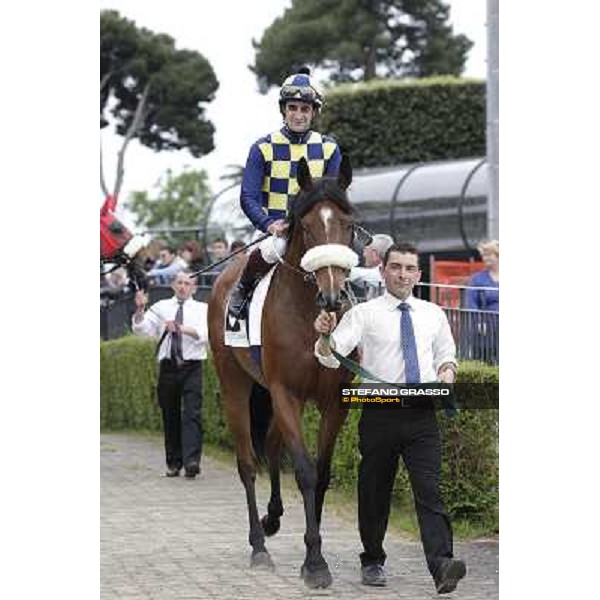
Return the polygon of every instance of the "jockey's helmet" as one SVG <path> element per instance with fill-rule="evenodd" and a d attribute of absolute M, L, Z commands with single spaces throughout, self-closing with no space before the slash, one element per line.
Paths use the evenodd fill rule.
<path fill-rule="evenodd" d="M 287 101 L 296 100 L 307 102 L 312 104 L 316 111 L 322 107 L 323 101 L 322 96 L 317 86 L 310 76 L 310 69 L 307 67 L 301 67 L 298 72 L 286 78 L 281 87 L 279 97 L 279 104 L 282 114 L 285 109 L 285 104 Z"/>

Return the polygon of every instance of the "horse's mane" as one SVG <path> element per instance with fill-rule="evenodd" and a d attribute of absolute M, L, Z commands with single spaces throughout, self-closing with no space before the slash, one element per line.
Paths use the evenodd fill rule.
<path fill-rule="evenodd" d="M 338 184 L 337 178 L 324 178 L 314 179 L 312 188 L 308 191 L 301 190 L 291 201 L 291 209 L 289 215 L 290 222 L 289 233 L 291 238 L 295 225 L 319 202 L 325 200 L 329 200 L 336 204 L 345 214 L 354 214 L 354 208 L 350 203 L 346 193 Z"/>

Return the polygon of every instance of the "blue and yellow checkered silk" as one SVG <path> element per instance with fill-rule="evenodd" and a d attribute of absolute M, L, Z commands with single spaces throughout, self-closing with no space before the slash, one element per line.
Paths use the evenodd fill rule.
<path fill-rule="evenodd" d="M 267 208 L 269 215 L 286 215 L 288 210 L 288 199 L 297 193 L 299 188 L 296 178 L 298 160 L 303 157 L 307 160 L 312 177 L 321 177 L 326 173 L 329 161 L 337 148 L 337 144 L 333 139 L 316 132 L 312 132 L 306 142 L 301 144 L 294 144 L 281 132 L 277 131 L 260 140 L 257 144 L 265 162 L 265 174 L 261 189 L 262 205 Z"/>

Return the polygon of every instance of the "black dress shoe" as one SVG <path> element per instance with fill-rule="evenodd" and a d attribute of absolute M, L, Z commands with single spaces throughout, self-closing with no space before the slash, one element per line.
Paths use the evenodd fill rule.
<path fill-rule="evenodd" d="M 458 581 L 466 575 L 466 566 L 463 560 L 453 559 L 447 559 L 440 567 L 438 571 L 438 575 L 435 579 L 437 593 L 442 594 L 451 593 L 456 589 Z"/>
<path fill-rule="evenodd" d="M 361 571 L 362 583 L 365 585 L 382 587 L 387 585 L 387 579 L 385 571 L 382 565 L 376 564 L 362 566 Z"/>
<path fill-rule="evenodd" d="M 179 476 L 180 472 L 180 468 L 170 467 L 169 467 L 165 473 L 166 477 L 175 477 Z"/>
<path fill-rule="evenodd" d="M 198 465 L 194 464 L 190 464 L 185 467 L 185 477 L 189 479 L 194 479 L 200 472 L 200 468 Z"/>

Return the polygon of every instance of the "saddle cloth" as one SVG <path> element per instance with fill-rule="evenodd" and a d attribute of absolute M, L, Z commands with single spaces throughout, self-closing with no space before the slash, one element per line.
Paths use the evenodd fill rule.
<path fill-rule="evenodd" d="M 261 346 L 261 329 L 263 309 L 266 297 L 275 268 L 272 268 L 260 281 L 256 287 L 253 294 L 248 311 L 248 322 L 241 319 L 236 322 L 236 319 L 228 315 L 226 309 L 225 318 L 224 341 L 226 346 L 237 347 Z"/>

